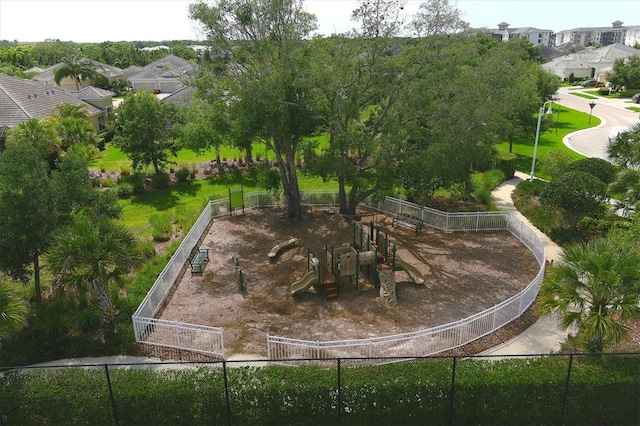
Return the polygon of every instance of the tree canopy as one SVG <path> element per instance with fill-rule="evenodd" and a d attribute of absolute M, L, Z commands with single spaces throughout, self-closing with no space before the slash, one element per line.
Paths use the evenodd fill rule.
<path fill-rule="evenodd" d="M 0 229 L 0 269 L 16 279 L 26 280 L 29 274 L 33 274 L 36 300 L 41 302 L 40 279 L 40 256 L 47 248 L 53 231 L 69 222 L 73 211 L 100 204 L 100 212 L 118 213 L 113 207 L 117 200 L 106 198 L 91 186 L 88 173 L 88 165 L 92 158 L 81 145 L 72 145 L 63 156 L 59 146 L 57 120 L 31 120 L 17 126 L 9 132 L 5 151 L 0 152 L 0 214 L 3 218 L 3 225 Z"/>
<path fill-rule="evenodd" d="M 305 46 L 304 39 L 309 37 L 315 26 L 315 16 L 305 12 L 301 0 L 259 0 L 252 2 L 241 0 L 221 0 L 212 5 L 202 2 L 190 5 L 190 16 L 201 25 L 213 47 L 228 53 L 231 58 L 227 64 L 227 69 L 221 84 L 205 88 L 203 97 L 225 102 L 235 122 L 232 126 L 236 128 L 249 124 L 242 132 L 250 140 L 261 140 L 274 152 L 281 177 L 288 207 L 287 215 L 289 219 L 302 219 L 302 212 L 296 166 L 296 154 L 303 137 L 311 134 L 316 126 L 313 110 L 316 101 L 308 80 L 311 53 Z"/>
<path fill-rule="evenodd" d="M 159 173 L 171 162 L 171 158 L 176 156 L 179 149 L 178 144 L 175 139 L 175 125 L 179 123 L 179 115 L 174 105 L 160 101 L 151 93 L 142 91 L 137 93 L 128 95 L 117 108 L 117 116 L 113 125 L 115 130 L 113 144 L 123 151 L 131 161 L 134 169 L 139 170 L 148 165 L 152 165 L 155 173 Z"/>
<path fill-rule="evenodd" d="M 613 70 L 607 74 L 607 80 L 616 87 L 623 87 L 628 90 L 640 88 L 640 56 L 636 55 L 633 55 L 626 58 L 619 58 L 614 61 Z"/>

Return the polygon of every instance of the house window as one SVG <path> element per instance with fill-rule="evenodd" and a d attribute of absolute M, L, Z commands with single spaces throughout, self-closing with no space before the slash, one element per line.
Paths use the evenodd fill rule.
<path fill-rule="evenodd" d="M 106 128 L 104 116 L 99 116 L 98 119 L 98 123 L 99 131 L 101 132 L 105 130 L 106 130 Z"/>

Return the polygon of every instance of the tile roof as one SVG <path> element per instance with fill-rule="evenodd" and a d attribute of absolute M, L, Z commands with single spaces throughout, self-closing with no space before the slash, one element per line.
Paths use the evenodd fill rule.
<path fill-rule="evenodd" d="M 124 74 L 122 69 L 106 64 L 93 60 L 86 60 L 93 64 L 95 71 L 100 74 L 109 79 L 118 78 L 122 78 Z M 36 76 L 33 79 L 37 81 L 50 82 L 54 82 L 54 71 L 65 64 L 61 62 L 53 65 L 43 70 Z"/>
<path fill-rule="evenodd" d="M 103 110 L 82 100 L 79 92 L 71 92 L 43 83 L 0 74 L 0 127 L 12 127 L 31 118 L 41 119 L 52 115 L 56 105 L 67 103 L 73 105 L 84 105 L 88 114 L 93 115 L 100 114 Z"/>
<path fill-rule="evenodd" d="M 161 78 L 172 78 L 176 79 L 193 77 L 196 73 L 196 64 L 192 62 L 173 55 L 168 55 L 160 59 L 145 66 L 142 71 L 130 77 L 129 76 L 129 81 L 150 80 Z"/>
<path fill-rule="evenodd" d="M 81 89 L 78 93 L 78 97 L 82 100 L 100 100 L 108 97 L 112 97 L 116 95 L 114 92 L 100 88 L 92 86 L 88 86 Z"/>
<path fill-rule="evenodd" d="M 634 55 L 640 55 L 640 50 L 618 43 L 598 48 L 589 47 L 578 52 L 558 57 L 542 65 L 542 68 L 546 70 L 561 69 L 581 69 L 590 68 L 597 63 L 603 63 L 607 64 L 615 62 L 616 59 L 625 58 Z"/>
<path fill-rule="evenodd" d="M 186 86 L 172 93 L 168 96 L 162 99 L 162 101 L 172 103 L 178 106 L 184 106 L 188 105 L 192 100 L 194 96 L 195 88 L 191 86 Z"/>

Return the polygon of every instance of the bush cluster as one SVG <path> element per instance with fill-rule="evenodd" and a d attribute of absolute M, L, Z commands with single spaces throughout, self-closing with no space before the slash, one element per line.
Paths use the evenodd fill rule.
<path fill-rule="evenodd" d="M 214 364 L 203 366 L 189 365 L 174 369 L 141 369 L 108 367 L 108 379 L 104 368 L 57 368 L 8 371 L 0 376 L 2 424 L 112 424 L 116 415 L 119 424 L 189 425 L 206 424 L 579 424 L 639 424 L 638 403 L 640 399 L 640 356 L 634 355 L 584 356 L 559 356 L 505 359 L 427 359 L 419 362 L 351 367 L 346 359 L 338 370 L 335 359 L 323 361 L 323 366 L 305 366 L 291 367 L 272 365 L 261 368 Z"/>

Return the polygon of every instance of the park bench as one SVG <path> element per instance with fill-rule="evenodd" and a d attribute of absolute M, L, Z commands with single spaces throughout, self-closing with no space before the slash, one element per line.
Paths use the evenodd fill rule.
<path fill-rule="evenodd" d="M 415 230 L 416 234 L 421 232 L 424 223 L 422 219 L 412 215 L 404 213 L 398 213 L 396 217 L 394 217 L 392 221 L 392 225 L 394 228 L 400 225 L 402 225 Z"/>
<path fill-rule="evenodd" d="M 190 264 L 191 268 L 191 274 L 202 274 L 203 270 L 202 271 L 202 266 L 204 262 L 209 260 L 208 253 L 208 249 L 201 249 L 196 246 L 194 246 L 187 258 Z"/>

